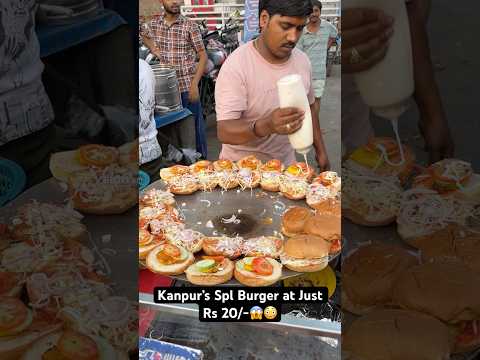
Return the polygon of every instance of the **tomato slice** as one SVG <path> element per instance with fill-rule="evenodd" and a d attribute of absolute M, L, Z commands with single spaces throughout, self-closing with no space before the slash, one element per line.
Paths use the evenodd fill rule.
<path fill-rule="evenodd" d="M 95 341 L 89 337 L 80 333 L 69 330 L 66 330 L 62 335 L 57 343 L 57 347 L 59 351 L 65 358 L 70 359 L 83 359 L 87 360 L 94 359 L 98 359 L 99 355 L 97 345 Z"/>
<path fill-rule="evenodd" d="M 16 273 L 6 272 L 0 272 L 0 296 L 5 295 L 12 289 L 16 286 L 19 279 L 19 277 Z"/>
<path fill-rule="evenodd" d="M 105 167 L 113 163 L 117 160 L 118 156 L 118 152 L 116 148 L 100 145 L 94 144 L 84 145 L 79 150 L 80 163 L 87 166 Z"/>
<path fill-rule="evenodd" d="M 144 229 L 140 229 L 139 234 L 139 246 L 143 246 L 147 245 L 151 243 L 153 239 L 153 235 L 148 232 L 148 231 Z"/>
<path fill-rule="evenodd" d="M 163 248 L 162 250 L 165 254 L 175 258 L 177 258 L 181 256 L 181 251 L 177 246 L 170 244 L 166 244 Z"/>
<path fill-rule="evenodd" d="M 17 332 L 16 329 L 17 328 L 24 323 L 29 315 L 29 311 L 27 307 L 18 299 L 13 298 L 9 297 L 2 297 L 0 300 L 0 336 L 6 336 L 14 334 Z"/>
<path fill-rule="evenodd" d="M 331 244 L 330 250 L 330 254 L 333 254 L 339 252 L 341 249 L 341 243 L 339 239 L 335 239 Z"/>
<path fill-rule="evenodd" d="M 271 263 L 266 259 L 262 257 L 259 257 L 254 259 L 252 263 L 253 269 L 254 272 L 260 275 L 264 275 L 267 276 L 272 274 L 273 272 L 273 267 Z"/>

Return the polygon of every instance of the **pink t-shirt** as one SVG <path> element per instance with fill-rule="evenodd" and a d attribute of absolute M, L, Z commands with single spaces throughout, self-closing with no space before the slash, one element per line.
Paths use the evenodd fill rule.
<path fill-rule="evenodd" d="M 253 42 L 249 42 L 239 48 L 227 58 L 221 69 L 216 85 L 215 93 L 217 121 L 234 120 L 251 122 L 266 117 L 279 107 L 279 100 L 276 84 L 278 80 L 287 75 L 298 74 L 302 77 L 309 100 L 311 105 L 315 100 L 311 77 L 312 72 L 310 62 L 307 56 L 298 49 L 294 49 L 291 56 L 285 64 L 272 64 L 266 61 L 253 46 Z M 264 161 L 276 158 L 288 165 L 295 161 L 295 153 L 286 135 L 273 134 L 267 137 L 258 139 L 242 145 L 233 145 L 223 144 L 220 158 L 237 161 L 245 156 L 254 154 L 260 159 Z"/>

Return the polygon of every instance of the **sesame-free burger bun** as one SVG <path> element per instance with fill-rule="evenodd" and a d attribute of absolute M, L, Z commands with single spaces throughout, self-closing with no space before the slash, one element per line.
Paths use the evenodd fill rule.
<path fill-rule="evenodd" d="M 400 307 L 429 314 L 449 324 L 457 324 L 463 321 L 480 319 L 480 280 L 480 276 L 461 262 L 436 262 L 432 263 L 426 263 L 412 267 L 399 276 L 393 289 L 392 296 L 393 302 Z"/>
<path fill-rule="evenodd" d="M 390 304 L 392 297 L 392 289 L 398 277 L 408 269 L 418 264 L 418 259 L 400 246 L 377 243 L 362 246 L 355 251 L 345 259 L 342 265 L 342 309 L 346 310 L 354 314 L 360 315 L 368 313 L 373 307 Z"/>
<path fill-rule="evenodd" d="M 449 360 L 450 356 L 451 343 L 449 337 L 449 328 L 439 320 L 425 314 L 410 311 L 394 309 L 378 309 L 369 314 L 355 320 L 345 332 L 342 338 L 342 359 L 351 360 Z"/>
<path fill-rule="evenodd" d="M 289 238 L 284 245 L 284 252 L 281 257 L 282 264 L 290 270 L 300 272 L 314 272 L 322 270 L 328 265 L 329 257 L 329 252 L 331 244 L 318 236 L 310 235 L 296 235 L 296 236 Z"/>
<path fill-rule="evenodd" d="M 341 221 L 340 217 L 326 213 L 322 213 L 309 218 L 305 223 L 304 229 L 307 234 L 318 236 L 322 238 L 327 241 L 331 242 L 339 240 L 341 235 Z"/>
<path fill-rule="evenodd" d="M 282 219 L 282 233 L 287 236 L 292 236 L 303 233 L 305 224 L 308 219 L 313 216 L 312 211 L 306 208 L 302 207 L 292 207 L 285 212 Z"/>

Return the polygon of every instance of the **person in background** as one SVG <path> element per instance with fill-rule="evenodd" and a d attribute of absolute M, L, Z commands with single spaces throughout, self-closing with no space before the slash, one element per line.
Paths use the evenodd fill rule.
<path fill-rule="evenodd" d="M 312 63 L 313 83 L 316 101 L 315 102 L 314 111 L 320 113 L 321 98 L 323 95 L 326 83 L 327 71 L 327 65 L 328 51 L 334 42 L 337 35 L 337 30 L 333 25 L 326 21 L 321 21 L 321 14 L 322 6 L 321 2 L 317 0 L 312 0 L 313 12 L 310 16 L 308 25 L 305 28 L 302 36 L 297 44 L 297 48 L 306 53 Z"/>
<path fill-rule="evenodd" d="M 197 151 L 205 158 L 207 157 L 205 122 L 201 106 L 199 92 L 199 83 L 204 73 L 208 58 L 204 46 L 200 30 L 197 24 L 180 14 L 181 0 L 160 0 L 164 9 L 164 15 L 155 16 L 142 30 L 142 36 L 144 43 L 160 61 L 160 63 L 174 68 L 177 74 L 183 106 L 189 109 L 194 115 L 195 119 Z"/>
<path fill-rule="evenodd" d="M 155 76 L 150 66 L 146 61 L 139 59 L 139 128 L 139 165 L 143 165 L 154 161 L 162 155 L 162 151 L 157 139 L 157 131 L 154 117 L 155 95 Z"/>
<path fill-rule="evenodd" d="M 49 157 L 55 147 L 56 137 L 53 109 L 42 82 L 42 75 L 44 66 L 40 58 L 40 47 L 35 31 L 36 0 L 2 0 L 0 4 L 0 150 L 0 156 L 18 163 L 23 169 L 27 176 L 27 188 L 50 177 L 49 164 Z"/>
<path fill-rule="evenodd" d="M 316 158 L 321 170 L 329 169 L 329 163 L 320 128 L 319 113 L 315 109 L 315 99 L 312 80 L 312 70 L 309 58 L 295 47 L 306 25 L 308 17 L 312 12 L 311 0 L 261 0 L 259 4 L 259 21 L 261 32 L 258 38 L 243 45 L 233 52 L 222 66 L 217 80 L 215 92 L 217 120 L 217 134 L 222 146 L 220 158 L 235 161 L 252 154 L 264 161 L 277 158 L 287 165 L 295 162 L 295 153 L 286 135 L 296 132 L 303 125 L 304 113 L 297 108 L 279 108 L 279 100 L 276 84 L 279 79 L 289 74 L 300 74 L 311 105 Z"/>
<path fill-rule="evenodd" d="M 360 146 L 365 145 L 373 134 L 373 130 L 370 123 L 370 112 L 368 107 L 361 98 L 353 79 L 352 74 L 366 70 L 372 67 L 383 59 L 388 50 L 389 40 L 393 33 L 393 19 L 379 10 L 366 8 L 352 8 L 344 11 L 342 15 L 342 141 L 347 153 Z M 420 114 L 419 129 L 425 141 L 425 147 L 429 154 L 429 162 L 435 162 L 447 157 L 453 156 L 454 146 L 436 81 L 434 75 L 434 70 L 430 55 L 428 36 L 426 27 L 430 10 L 430 0 L 406 0 L 406 4 L 409 18 L 413 57 L 415 87 L 414 98 Z M 362 60 L 351 61 L 354 48 Z"/>

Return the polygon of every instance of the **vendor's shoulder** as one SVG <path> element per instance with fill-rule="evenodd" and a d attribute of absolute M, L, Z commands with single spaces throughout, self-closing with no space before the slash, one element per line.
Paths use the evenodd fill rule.
<path fill-rule="evenodd" d="M 309 66 L 311 67 L 311 63 L 309 58 L 307 54 L 300 50 L 296 48 L 294 48 L 292 52 L 292 56 L 294 60 L 295 61 L 304 63 L 304 65 Z"/>

